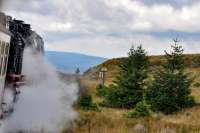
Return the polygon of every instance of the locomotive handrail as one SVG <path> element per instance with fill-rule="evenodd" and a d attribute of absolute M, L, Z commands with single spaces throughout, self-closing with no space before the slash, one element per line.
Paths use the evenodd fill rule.
<path fill-rule="evenodd" d="M 8 74 L 6 75 L 11 77 L 18 78 L 22 78 L 26 76 L 19 74 Z"/>

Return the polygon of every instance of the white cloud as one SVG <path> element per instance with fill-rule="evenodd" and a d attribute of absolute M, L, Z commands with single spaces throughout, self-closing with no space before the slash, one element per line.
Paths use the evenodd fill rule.
<path fill-rule="evenodd" d="M 115 31 L 132 30 L 133 32 L 144 31 L 158 31 L 175 30 L 187 32 L 200 32 L 200 16 L 199 12 L 200 8 L 200 2 L 196 3 L 192 5 L 185 5 L 181 8 L 176 8 L 173 6 L 168 4 L 162 5 L 158 4 L 152 5 L 147 5 L 141 2 L 143 1 L 125 0 L 92 0 L 94 1 L 86 0 L 59 0 L 55 1 L 51 0 L 44 0 L 44 2 L 37 1 L 30 1 L 28 7 L 25 6 L 22 11 L 26 18 L 26 14 L 29 14 L 30 17 L 32 17 L 32 23 L 37 23 L 37 25 L 43 25 L 40 20 L 38 22 L 38 18 L 33 16 L 33 14 L 39 16 L 40 19 L 44 20 L 49 20 L 48 22 L 50 23 L 58 20 L 57 24 L 61 22 L 61 25 L 71 22 L 74 26 L 74 30 L 78 29 L 93 32 L 95 31 L 100 32 L 108 32 Z M 45 15 L 41 16 L 42 8 L 47 9 L 47 7 L 43 7 L 46 3 L 52 9 Z M 24 12 L 33 8 L 35 12 Z M 56 26 L 60 30 L 62 26 Z M 65 28 L 63 28 L 63 32 L 67 32 Z M 23 15 L 20 16 L 24 19 Z M 39 5 L 41 3 L 41 8 Z M 19 10 L 15 12 L 20 12 Z"/>
<path fill-rule="evenodd" d="M 71 30 L 72 24 L 68 22 L 69 23 L 64 23 L 54 22 L 50 24 L 49 25 L 49 26 L 47 30 L 52 31 L 63 31 L 61 32 L 65 31 L 65 32 L 69 31 L 70 28 Z"/>
<path fill-rule="evenodd" d="M 149 55 L 154 55 L 163 54 L 165 49 L 166 50 L 170 50 L 170 47 L 173 42 L 171 38 L 161 39 L 152 36 L 146 35 L 132 35 L 134 36 L 124 37 L 126 38 L 108 36 L 88 37 L 77 39 L 72 38 L 60 41 L 59 42 L 49 43 L 46 47 L 47 50 L 65 51 L 82 53 L 86 53 L 90 55 L 94 55 L 98 56 L 109 57 L 107 58 L 113 57 L 126 56 L 129 50 L 132 45 L 137 46 L 141 44 L 148 52 Z M 200 47 L 198 47 L 197 42 L 190 42 L 189 40 L 185 40 L 185 41 L 180 42 L 186 49 L 186 53 L 194 52 L 198 52 L 200 49 Z"/>
<path fill-rule="evenodd" d="M 42 34 L 49 32 L 69 32 L 72 27 L 72 23 L 70 22 L 63 21 L 63 20 L 57 17 L 52 16 L 48 15 L 44 15 L 35 13 L 29 13 L 17 11 L 11 11 L 7 13 L 13 16 L 16 16 L 17 19 L 21 19 L 25 21 L 27 23 L 31 23 L 33 29 Z M 16 14 L 18 15 L 15 15 Z"/>
<path fill-rule="evenodd" d="M 112 7 L 115 8 L 120 8 L 127 12 L 132 13 L 132 20 L 138 20 L 136 21 L 132 21 L 133 25 L 137 25 L 137 21 L 142 23 L 138 25 L 138 29 L 140 29 L 141 24 L 145 22 L 145 23 L 149 25 L 145 27 L 148 31 L 151 26 L 151 31 L 164 31 L 172 29 L 175 30 L 187 32 L 199 32 L 200 30 L 200 24 L 199 26 L 200 20 L 200 16 L 199 12 L 200 8 L 200 2 L 196 3 L 192 5 L 186 5 L 181 8 L 176 8 L 171 5 L 165 4 L 167 5 L 151 5 L 153 6 L 146 5 L 140 1 L 126 0 L 109 0 L 109 2 L 107 2 L 107 5 Z M 130 22 L 127 23 L 131 23 L 131 20 Z"/>
<path fill-rule="evenodd" d="M 139 0 L 66 0 L 35 0 L 33 1 L 29 1 L 25 4 L 21 5 L 16 3 L 11 5 L 10 10 L 8 7 L 7 11 L 12 15 L 27 22 L 32 24 L 34 30 L 35 30 L 42 34 L 48 42 L 47 47 L 48 50 L 69 51 L 73 51 L 109 57 L 116 56 L 124 56 L 129 48 L 132 42 L 139 44 L 142 43 L 149 49 L 150 53 L 154 54 L 161 53 L 166 46 L 172 39 L 167 37 L 162 38 L 157 35 L 152 36 L 150 32 L 167 32 L 170 30 L 181 31 L 187 33 L 200 33 L 200 1 L 194 2 L 196 3 L 184 4 L 179 8 L 171 4 L 162 3 L 164 4 L 147 4 Z M 58 43 L 55 36 L 55 42 L 50 42 L 48 36 L 50 32 L 59 33 L 66 33 L 66 38 L 64 36 Z M 191 46 L 184 44 L 188 51 L 195 52 L 196 49 L 190 49 L 196 46 L 197 48 L 198 41 L 192 41 L 193 45 L 185 39 L 184 42 L 188 42 Z M 78 37 L 68 38 L 67 34 L 85 34 L 85 37 Z M 106 35 L 116 34 L 119 36 L 106 36 Z M 180 3 L 188 3 L 185 0 Z M 111 53 L 110 49 L 115 49 Z"/>

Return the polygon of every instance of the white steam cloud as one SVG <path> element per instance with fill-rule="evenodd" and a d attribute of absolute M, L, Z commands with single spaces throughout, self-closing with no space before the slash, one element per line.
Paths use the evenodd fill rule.
<path fill-rule="evenodd" d="M 76 113 L 73 109 L 73 103 L 76 102 L 78 89 L 77 84 L 73 83 L 63 83 L 59 78 L 56 72 L 53 67 L 48 64 L 45 60 L 42 55 L 34 53 L 31 49 L 26 49 L 24 53 L 23 73 L 26 77 L 26 84 L 24 87 L 20 88 L 21 92 L 19 95 L 19 99 L 14 106 L 14 110 L 13 114 L 2 122 L 3 123 L 0 127 L 3 133 L 15 133 L 20 131 L 24 131 L 25 133 L 29 132 L 40 133 L 60 133 L 63 129 L 63 127 L 71 126 L 72 121 L 76 118 Z"/>

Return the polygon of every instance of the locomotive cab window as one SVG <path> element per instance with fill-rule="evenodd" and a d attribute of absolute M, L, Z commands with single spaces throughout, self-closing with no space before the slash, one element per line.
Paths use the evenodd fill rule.
<path fill-rule="evenodd" d="M 5 43 L 6 42 L 1 42 L 1 55 L 4 55 Z"/>
<path fill-rule="evenodd" d="M 0 41 L 0 53 L 1 51 L 0 56 L 0 75 L 1 77 L 6 75 L 6 68 L 8 60 L 9 47 L 9 43 L 7 43 L 4 41 Z"/>
<path fill-rule="evenodd" d="M 2 48 L 2 41 L 0 41 L 0 52 Z M 1 55 L 1 54 L 0 53 L 0 55 Z"/>
<path fill-rule="evenodd" d="M 2 76 L 3 66 L 3 54 L 2 49 L 3 41 L 0 41 L 0 53 L 1 51 L 0 56 L 0 76 Z"/>
<path fill-rule="evenodd" d="M 6 75 L 6 71 L 7 69 L 6 68 L 8 59 L 7 55 L 4 59 L 4 64 L 3 75 Z"/>
<path fill-rule="evenodd" d="M 3 63 L 3 57 L 1 55 L 0 60 L 0 76 L 2 76 Z"/>
<path fill-rule="evenodd" d="M 8 57 L 9 51 L 9 43 L 6 43 L 6 54 Z"/>

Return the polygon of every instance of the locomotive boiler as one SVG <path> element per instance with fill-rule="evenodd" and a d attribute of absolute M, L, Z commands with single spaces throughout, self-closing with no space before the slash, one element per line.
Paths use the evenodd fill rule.
<path fill-rule="evenodd" d="M 41 37 L 35 32 L 31 29 L 31 25 L 29 24 L 24 23 L 24 21 L 20 20 L 12 19 L 12 17 L 8 16 L 7 17 L 4 13 L 0 13 L 0 119 L 4 118 L 14 111 L 14 104 L 17 100 L 20 93 L 20 86 L 24 85 L 25 83 L 25 77 L 22 73 L 23 56 L 24 50 L 27 47 L 31 47 L 37 52 L 43 54 L 44 52 L 44 43 L 42 37 Z M 12 92 L 13 97 L 11 103 L 7 103 L 5 100 L 6 95 L 5 94 L 7 89 Z"/>

